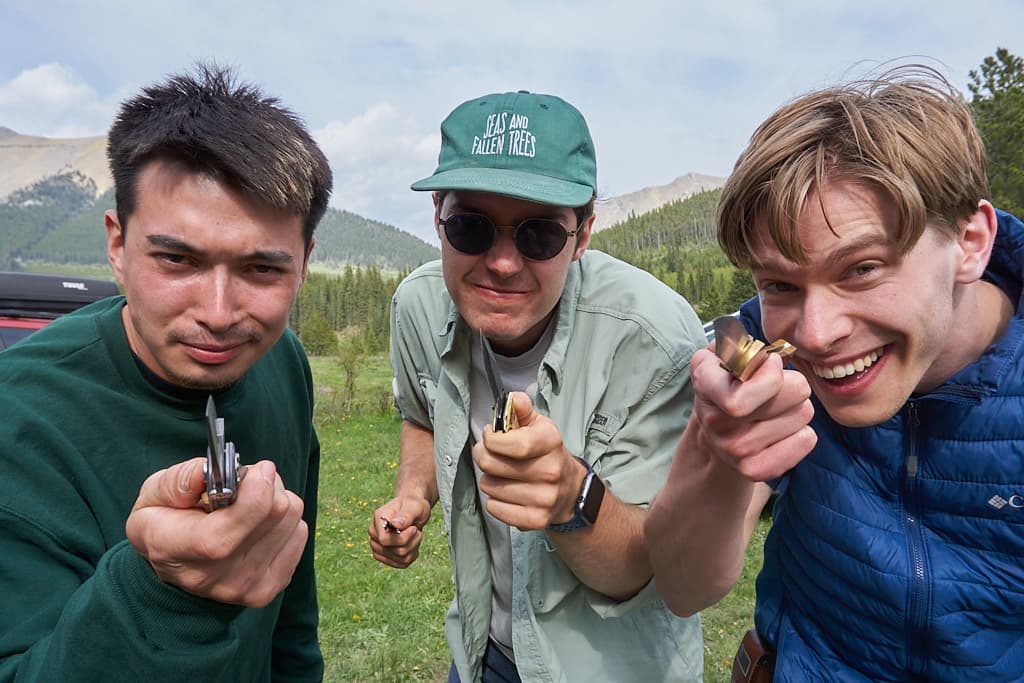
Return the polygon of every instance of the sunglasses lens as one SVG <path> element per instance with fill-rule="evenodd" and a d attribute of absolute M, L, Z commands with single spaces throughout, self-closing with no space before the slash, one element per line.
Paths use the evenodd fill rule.
<path fill-rule="evenodd" d="M 544 219 L 530 219 L 523 222 L 519 227 L 516 233 L 516 244 L 521 253 L 527 258 L 538 261 L 551 259 L 561 252 L 567 240 L 567 233 L 564 227 L 556 221 Z"/>
<path fill-rule="evenodd" d="M 452 247 L 463 253 L 474 255 L 484 253 L 494 243 L 494 227 L 491 221 L 484 216 L 473 214 L 453 214 L 444 221 L 445 234 Z"/>

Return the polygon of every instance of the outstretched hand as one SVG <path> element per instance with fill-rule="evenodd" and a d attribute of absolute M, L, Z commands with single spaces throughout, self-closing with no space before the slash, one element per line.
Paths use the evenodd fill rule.
<path fill-rule="evenodd" d="M 309 529 L 302 518 L 303 500 L 286 489 L 273 461 L 262 461 L 249 467 L 249 473 L 239 485 L 236 501 L 231 505 L 208 513 L 198 506 L 204 489 L 203 458 L 194 458 L 155 473 L 144 482 L 126 525 L 127 538 L 140 555 L 147 559 L 161 580 L 192 594 L 221 602 L 253 607 L 265 607 L 289 584 L 306 544 Z"/>

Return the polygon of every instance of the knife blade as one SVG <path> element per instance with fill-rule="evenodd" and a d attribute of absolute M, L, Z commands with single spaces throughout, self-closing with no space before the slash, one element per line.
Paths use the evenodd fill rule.
<path fill-rule="evenodd" d="M 760 366 L 770 353 L 777 353 L 785 358 L 796 352 L 796 347 L 784 339 L 779 339 L 768 346 L 748 334 L 740 321 L 733 315 L 717 317 L 714 321 L 716 352 L 721 361 L 720 366 L 741 381 L 746 381 Z"/>
<path fill-rule="evenodd" d="M 240 458 L 233 443 L 225 441 L 225 430 L 224 419 L 218 417 L 212 394 L 208 399 L 206 409 L 206 421 L 208 441 L 207 458 L 203 469 L 206 489 L 202 496 L 203 507 L 209 512 L 229 505 L 234 502 L 238 486 L 246 470 L 240 466 Z"/>
<path fill-rule="evenodd" d="M 492 430 L 496 432 L 507 432 L 519 427 L 513 400 L 509 394 L 504 388 L 494 353 L 482 330 L 479 334 L 481 342 L 485 372 L 494 400 L 492 419 Z"/>

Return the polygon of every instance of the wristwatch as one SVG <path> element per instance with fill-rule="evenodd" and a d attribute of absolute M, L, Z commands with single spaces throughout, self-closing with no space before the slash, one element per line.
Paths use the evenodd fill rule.
<path fill-rule="evenodd" d="M 575 503 L 573 518 L 564 523 L 556 524 L 550 524 L 547 530 L 555 532 L 566 532 L 593 525 L 596 521 L 605 492 L 605 486 L 601 479 L 597 476 L 590 464 L 582 458 L 576 457 L 586 467 L 587 472 Z"/>

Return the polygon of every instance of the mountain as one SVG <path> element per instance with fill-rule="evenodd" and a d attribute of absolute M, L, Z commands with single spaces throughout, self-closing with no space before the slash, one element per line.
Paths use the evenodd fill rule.
<path fill-rule="evenodd" d="M 726 178 L 693 173 L 689 173 L 678 177 L 669 184 L 644 188 L 638 191 L 598 200 L 595 209 L 596 216 L 594 230 L 599 231 L 623 222 L 633 216 L 643 214 L 675 201 L 706 191 L 721 188 Z"/>
<path fill-rule="evenodd" d="M 113 206 L 112 185 L 105 153 L 106 136 L 69 139 L 54 139 L 24 135 L 0 126 L 0 268 L 12 266 L 12 259 L 54 260 L 58 263 L 88 263 L 105 262 L 102 213 Z M 317 231 L 317 243 L 312 262 L 334 269 L 346 264 L 405 269 L 439 256 L 435 246 L 392 226 L 344 211 L 330 209 Z M 600 231 L 701 192 L 721 188 L 725 178 L 688 172 L 665 185 L 649 187 L 630 193 L 597 200 L 595 231 Z"/>
<path fill-rule="evenodd" d="M 60 139 L 21 135 L 8 128 L 0 127 L 0 200 L 43 179 L 76 171 L 94 183 L 93 196 L 99 196 L 113 185 L 106 157 L 106 136 Z"/>
<path fill-rule="evenodd" d="M 17 260 L 35 260 L 59 263 L 106 263 L 103 211 L 114 206 L 112 183 L 106 156 L 106 136 L 60 139 L 22 135 L 8 128 L 0 127 L 0 269 L 15 267 Z M 397 228 L 344 211 L 329 209 L 316 232 L 317 243 L 311 263 L 337 269 L 345 264 L 393 269 L 407 269 L 440 256 L 437 248 Z"/>
<path fill-rule="evenodd" d="M 316 243 L 311 258 L 311 263 L 339 270 L 345 265 L 374 266 L 384 269 L 408 269 L 441 256 L 437 248 L 414 236 L 390 225 L 343 210 L 329 209 L 315 232 Z"/>
<path fill-rule="evenodd" d="M 55 233 L 74 220 L 95 201 L 95 182 L 77 172 L 72 172 L 41 179 L 30 186 L 11 193 L 0 206 L 0 270 L 15 269 L 17 259 L 33 258 L 34 251 L 41 241 L 48 239 Z M 92 246 L 88 240 L 80 244 L 65 240 L 61 246 L 73 253 L 80 250 L 93 251 Z M 84 262 L 76 258 L 60 258 L 58 262 Z M 102 220 L 96 236 L 102 241 Z M 85 262 L 92 262 L 90 255 Z M 101 258 L 104 251 L 98 249 Z"/>
<path fill-rule="evenodd" d="M 94 180 L 73 171 L 42 179 L 30 186 L 14 191 L 0 205 L 0 270 L 17 269 L 20 261 L 35 261 L 60 264 L 106 264 L 106 243 L 103 214 L 115 205 L 112 187 L 96 198 Z M 422 240 L 389 225 L 361 217 L 349 212 L 328 209 L 315 234 L 317 242 L 310 263 L 329 269 L 341 269 L 344 265 L 373 266 L 387 270 L 406 270 L 439 256 L 438 249 Z"/>

